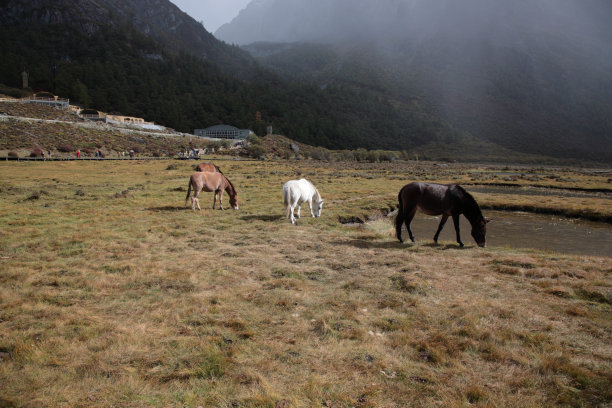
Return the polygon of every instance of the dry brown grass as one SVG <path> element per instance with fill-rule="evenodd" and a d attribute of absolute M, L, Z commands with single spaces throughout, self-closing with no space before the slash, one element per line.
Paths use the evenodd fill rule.
<path fill-rule="evenodd" d="M 496 248 L 457 248 L 454 244 L 401 246 L 392 236 L 390 220 L 384 217 L 362 227 L 346 227 L 337 222 L 340 215 L 371 216 L 393 205 L 398 189 L 408 181 L 425 178 L 446 181 L 469 178 L 470 169 L 459 166 L 454 174 L 447 168 L 392 165 L 326 165 L 314 162 L 218 162 L 239 190 L 240 211 L 194 211 L 182 208 L 191 163 L 160 162 L 0 163 L 0 220 L 0 405 L 32 407 L 172 406 L 273 407 L 604 406 L 612 401 L 611 282 L 611 259 Z M 283 219 L 280 189 L 285 180 L 303 175 L 313 180 L 326 200 L 321 219 L 302 218 L 295 227 Z M 594 174 L 591 185 L 602 184 Z"/>

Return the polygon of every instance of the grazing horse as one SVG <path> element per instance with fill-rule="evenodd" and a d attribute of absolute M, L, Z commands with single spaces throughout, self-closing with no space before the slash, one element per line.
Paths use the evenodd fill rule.
<path fill-rule="evenodd" d="M 290 180 L 284 184 L 283 189 L 284 204 L 286 212 L 286 217 L 290 219 L 293 225 L 295 224 L 296 218 L 293 213 L 296 206 L 297 206 L 297 218 L 300 218 L 301 203 L 308 202 L 312 217 L 320 217 L 323 203 L 323 199 L 318 191 L 312 183 L 303 178 L 299 180 Z"/>
<path fill-rule="evenodd" d="M 195 209 L 195 205 L 197 204 L 198 210 L 201 210 L 199 203 L 198 195 L 202 190 L 208 192 L 214 192 L 213 210 L 215 208 L 217 196 L 219 194 L 219 201 L 221 210 L 223 210 L 222 203 L 222 198 L 224 189 L 228 193 L 231 207 L 236 210 L 238 209 L 238 195 L 232 183 L 221 173 L 205 172 L 195 172 L 190 178 L 185 204 L 186 206 L 190 196 L 192 187 L 193 185 L 194 194 L 192 198 L 192 209 Z"/>
<path fill-rule="evenodd" d="M 199 164 L 198 164 L 195 169 L 198 172 L 215 172 L 223 174 L 219 167 L 212 163 L 204 162 Z"/>
<path fill-rule="evenodd" d="M 430 183 L 414 182 L 404 186 L 398 194 L 399 206 L 395 225 L 397 238 L 402 242 L 401 231 L 402 223 L 406 225 L 411 241 L 415 241 L 410 225 L 418 207 L 427 215 L 443 215 L 434 237 L 434 242 L 437 243 L 439 235 L 449 216 L 453 219 L 458 244 L 463 247 L 460 235 L 459 216 L 463 213 L 472 226 L 471 234 L 478 246 L 482 247 L 486 246 L 486 225 L 491 219 L 484 218 L 478 205 L 473 197 L 459 185 L 443 185 Z"/>

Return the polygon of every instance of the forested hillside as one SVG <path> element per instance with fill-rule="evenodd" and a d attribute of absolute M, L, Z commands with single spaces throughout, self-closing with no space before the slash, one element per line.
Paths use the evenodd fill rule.
<path fill-rule="evenodd" d="M 230 65 L 248 67 L 248 80 L 227 70 L 223 60 L 207 58 L 180 47 L 171 47 L 156 36 L 148 35 L 111 7 L 100 11 L 98 2 L 90 5 L 97 13 L 87 13 L 82 3 L 37 0 L 31 8 L 31 2 L 12 0 L 3 7 L 6 13 L 0 13 L 0 53 L 0 83 L 16 87 L 21 86 L 21 71 L 29 71 L 31 88 L 52 91 L 86 107 L 138 116 L 187 132 L 218 123 L 228 123 L 264 134 L 266 126 L 271 125 L 274 131 L 303 142 L 333 148 L 370 148 L 409 149 L 452 131 L 423 113 L 408 116 L 385 100 L 372 93 L 343 85 L 323 90 L 314 85 L 290 83 L 262 68 L 243 51 L 219 42 L 214 43 L 226 58 L 237 55 Z M 50 14 L 44 11 L 52 2 L 54 11 Z"/>

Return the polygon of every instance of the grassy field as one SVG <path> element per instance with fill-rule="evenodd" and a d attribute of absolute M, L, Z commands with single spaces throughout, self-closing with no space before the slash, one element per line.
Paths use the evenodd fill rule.
<path fill-rule="evenodd" d="M 565 170 L 519 169 L 423 163 L 357 164 L 353 163 L 229 161 L 216 162 L 239 190 L 240 211 L 212 211 L 212 194 L 203 192 L 201 213 L 182 207 L 193 162 L 165 161 L 145 162 L 0 163 L 0 407 L 406 407 L 489 407 L 610 406 L 612 402 L 612 262 L 610 258 L 578 256 L 505 248 L 478 249 L 464 230 L 464 250 L 451 241 L 435 246 L 424 237 L 415 245 L 400 244 L 393 236 L 392 220 L 382 215 L 396 205 L 396 193 L 407 182 L 417 180 L 487 184 L 537 185 L 557 188 L 610 189 L 610 173 Z M 303 217 L 295 227 L 283 218 L 281 187 L 286 180 L 304 176 L 313 181 L 325 200 L 322 218 Z M 519 205 L 612 215 L 610 200 L 555 199 L 521 195 Z M 474 194 L 481 205 L 502 206 L 507 202 L 501 194 Z M 373 220 L 360 227 L 343 226 L 338 218 L 354 216 Z"/>

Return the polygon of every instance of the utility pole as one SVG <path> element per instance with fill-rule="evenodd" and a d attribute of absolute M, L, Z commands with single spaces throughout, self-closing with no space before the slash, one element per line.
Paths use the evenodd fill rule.
<path fill-rule="evenodd" d="M 24 69 L 21 75 L 22 75 L 22 88 L 24 89 L 28 88 L 29 84 L 29 76 L 28 71 L 27 73 L 24 66 Z"/>
<path fill-rule="evenodd" d="M 53 94 L 56 95 L 56 78 L 57 68 L 55 60 L 52 63 L 52 68 L 51 66 L 52 72 L 52 76 L 53 80 L 52 84 L 53 88 Z"/>

